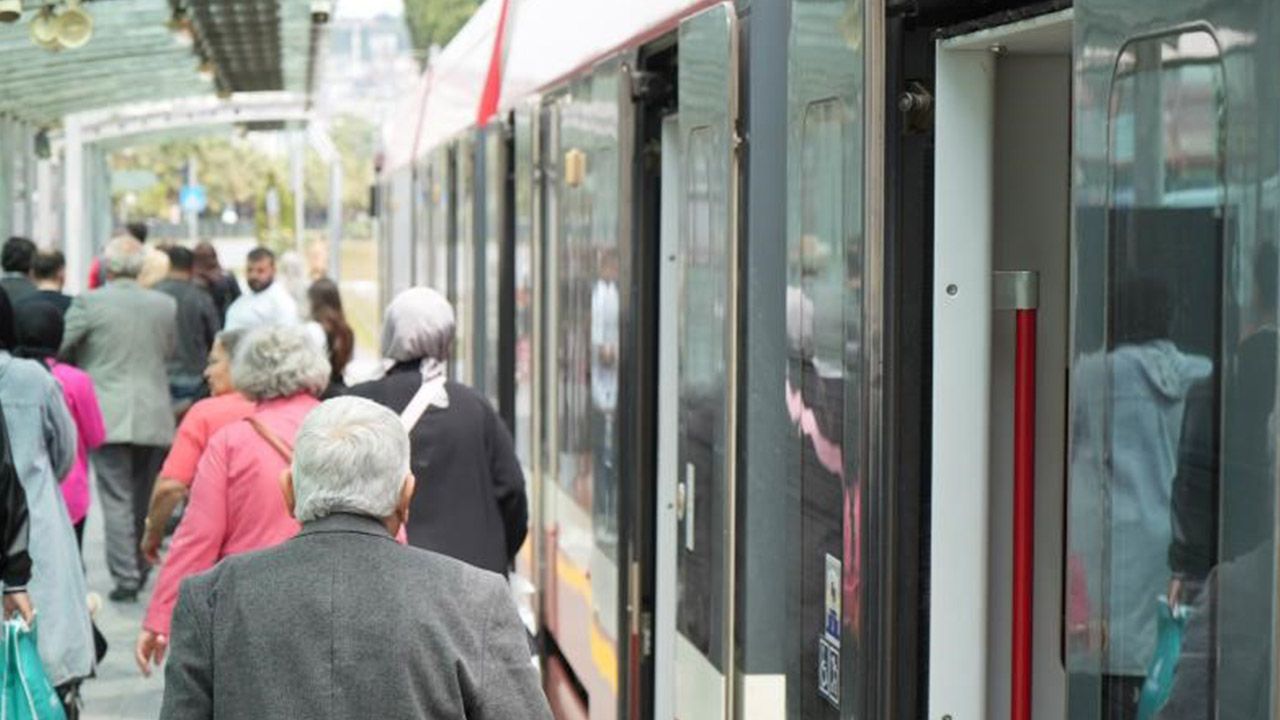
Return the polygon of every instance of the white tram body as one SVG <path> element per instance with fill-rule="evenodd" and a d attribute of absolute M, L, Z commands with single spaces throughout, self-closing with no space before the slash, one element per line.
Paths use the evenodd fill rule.
<path fill-rule="evenodd" d="M 527 595 L 548 694 L 558 718 L 923 718 L 1047 720 L 1262 718 L 1280 717 L 1276 435 L 1280 219 L 1280 86 L 1268 78 L 1280 57 L 1280 16 L 1266 0 L 697 0 L 488 0 L 430 64 L 385 131 L 377 202 L 383 299 L 418 283 L 444 289 L 459 313 L 453 376 L 487 394 L 511 430 L 529 483 L 530 533 L 515 570 L 535 588 Z"/>

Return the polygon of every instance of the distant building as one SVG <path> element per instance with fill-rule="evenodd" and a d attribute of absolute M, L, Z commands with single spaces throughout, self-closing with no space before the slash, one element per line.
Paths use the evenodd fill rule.
<path fill-rule="evenodd" d="M 350 17 L 334 19 L 329 29 L 328 49 L 321 82 L 317 87 L 317 105 L 322 115 L 334 116 L 342 114 L 357 115 L 377 125 L 383 124 L 404 94 L 412 91 L 420 71 L 403 17 L 386 14 L 368 18 Z"/>

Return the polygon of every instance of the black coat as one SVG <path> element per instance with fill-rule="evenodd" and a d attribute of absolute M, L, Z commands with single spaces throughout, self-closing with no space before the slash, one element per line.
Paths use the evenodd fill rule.
<path fill-rule="evenodd" d="M 30 581 L 31 561 L 28 553 L 29 523 L 28 509 L 25 494 L 11 458 L 8 435 L 3 422 L 0 422 L 0 583 L 6 588 L 23 588 Z"/>
<path fill-rule="evenodd" d="M 418 485 L 411 503 L 407 532 L 409 544 L 444 554 L 484 569 L 505 574 L 528 533 L 528 509 L 524 478 L 509 431 L 484 396 L 462 384 L 447 382 L 449 408 L 429 408 L 410 432 L 411 467 Z M 422 384 L 417 363 L 395 365 L 385 378 L 351 387 L 347 394 L 373 400 L 400 414 Z"/>

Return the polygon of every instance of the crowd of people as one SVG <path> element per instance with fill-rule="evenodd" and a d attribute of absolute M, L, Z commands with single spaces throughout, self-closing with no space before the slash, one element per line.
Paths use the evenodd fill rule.
<path fill-rule="evenodd" d="M 222 269 L 214 246 L 149 245 L 143 224 L 111 240 L 90 268 L 89 291 L 64 295 L 65 260 L 25 238 L 10 238 L 0 251 L 0 447 L 0 573 L 6 617 L 39 624 L 38 650 L 45 673 L 70 718 L 79 716 L 79 690 L 108 650 L 94 624 L 81 547 L 93 486 L 102 518 L 111 602 L 137 603 L 158 569 L 133 654 L 141 674 L 165 666 L 163 718 L 311 717 L 550 717 L 528 640 L 503 578 L 528 533 L 525 483 L 508 429 L 482 394 L 447 379 L 454 334 L 453 308 L 442 294 L 424 287 L 399 294 L 386 310 L 381 350 L 386 370 L 380 379 L 348 386 L 345 373 L 356 346 L 336 282 L 320 277 L 308 289 L 305 315 L 276 277 L 275 255 L 260 247 L 248 254 L 245 290 Z"/>

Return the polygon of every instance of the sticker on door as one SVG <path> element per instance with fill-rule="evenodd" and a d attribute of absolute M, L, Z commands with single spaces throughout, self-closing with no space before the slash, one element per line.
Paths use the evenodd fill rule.
<path fill-rule="evenodd" d="M 823 636 L 838 649 L 840 647 L 842 610 L 841 595 L 842 561 L 828 553 L 825 557 L 825 588 L 824 592 L 825 606 Z"/>
<path fill-rule="evenodd" d="M 839 708 L 840 676 L 840 653 L 838 645 L 832 643 L 825 634 L 819 637 L 818 658 L 818 694 L 834 707 Z"/>

